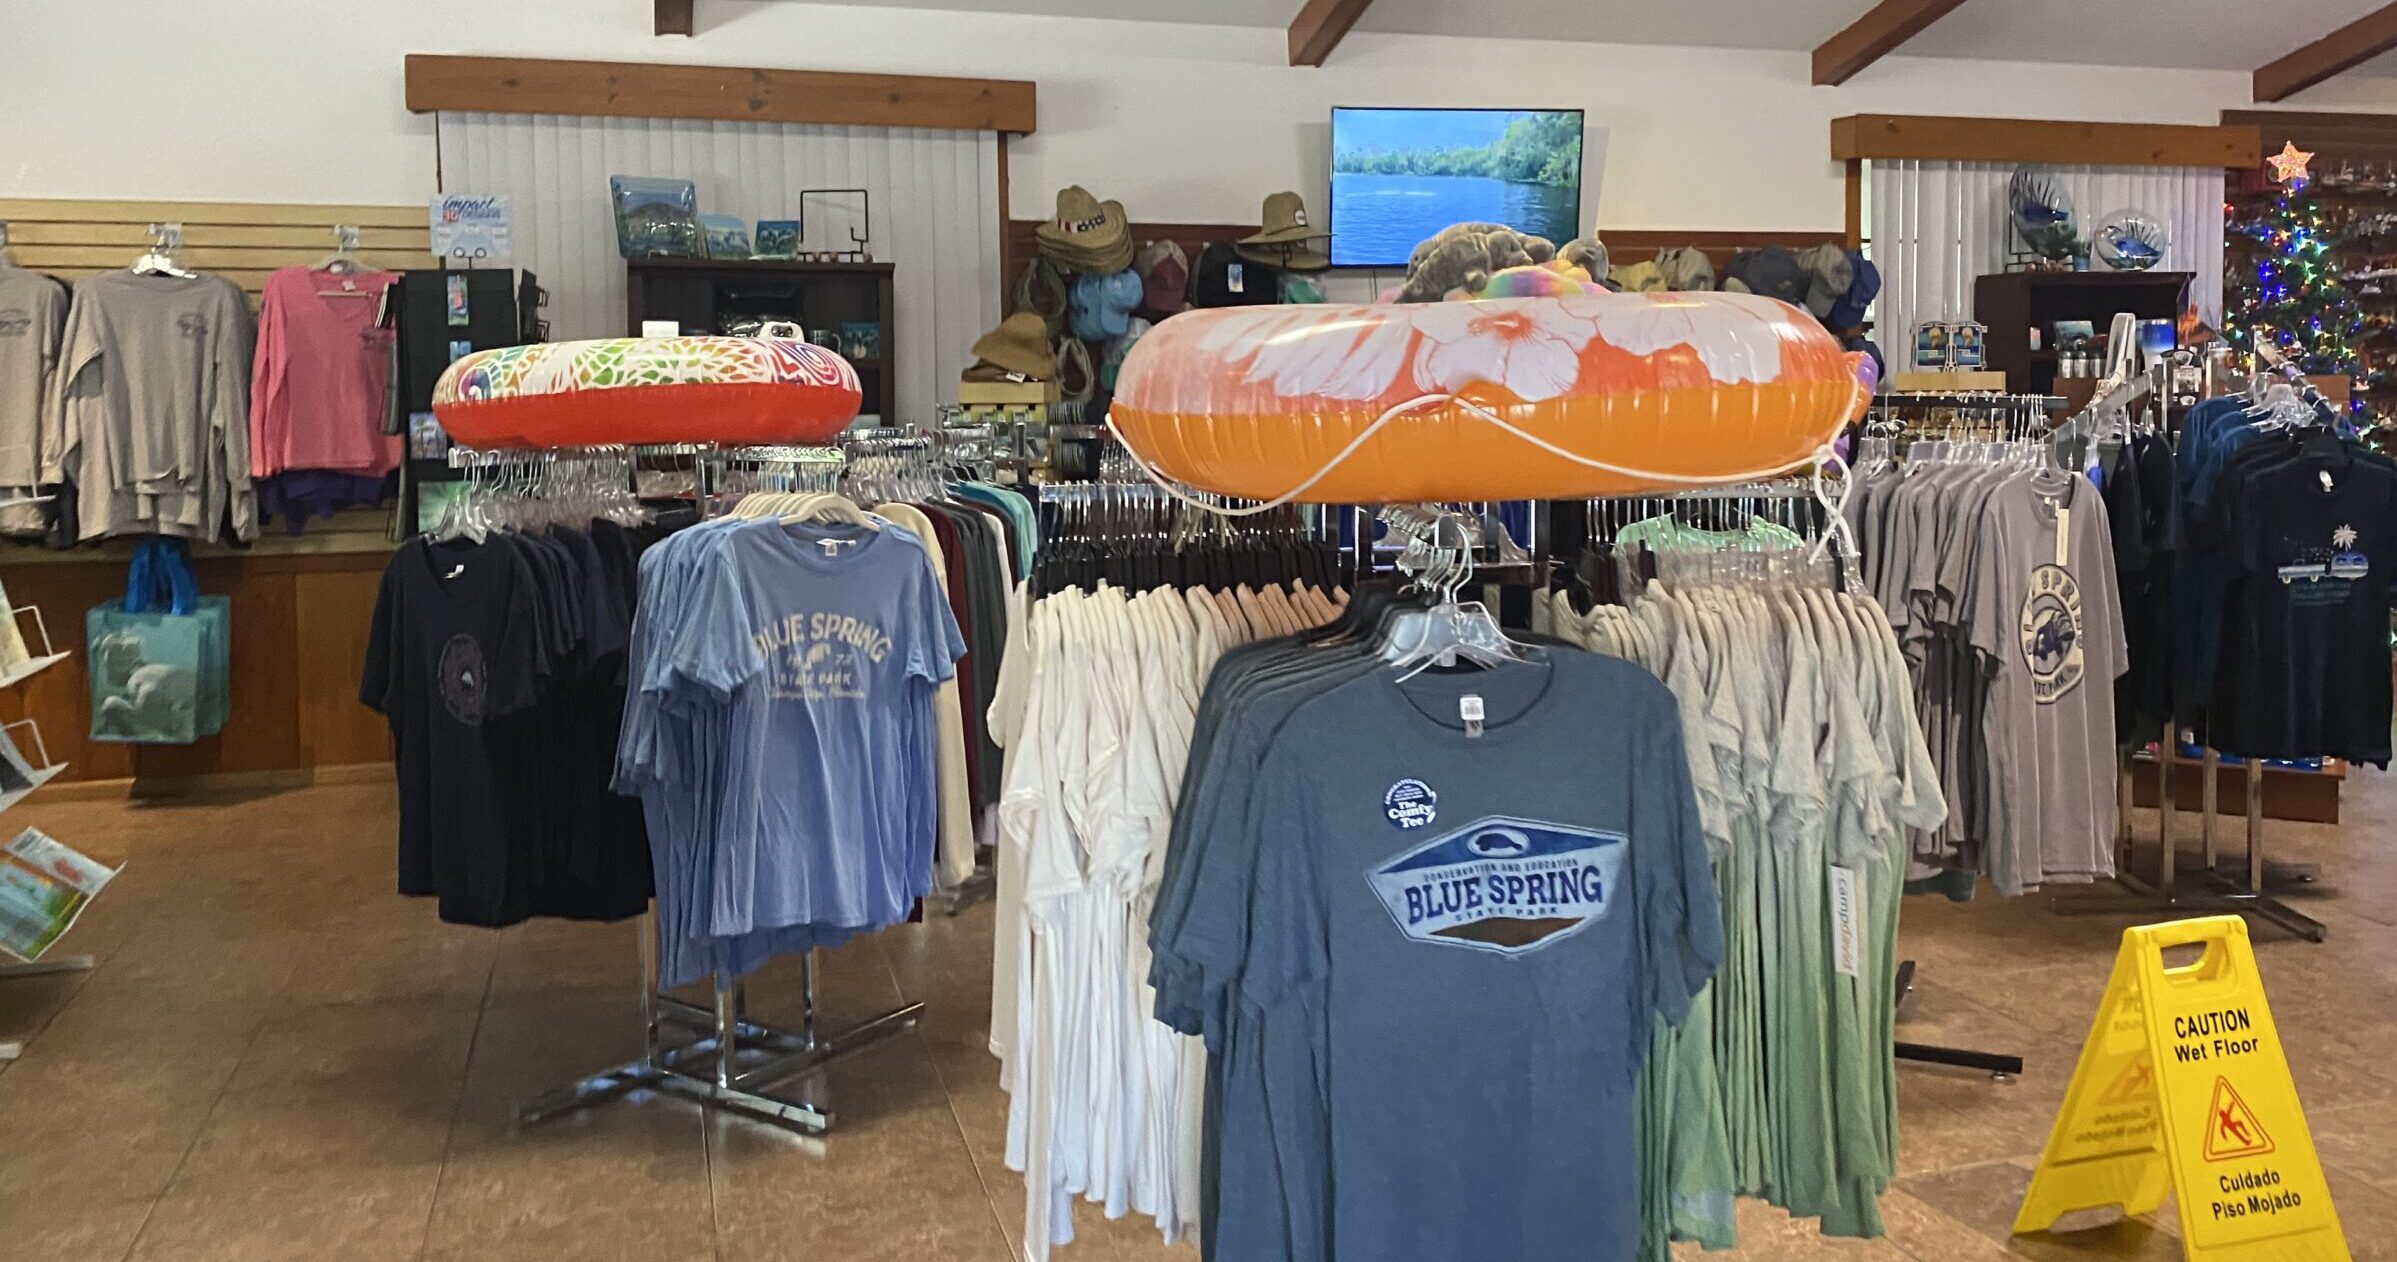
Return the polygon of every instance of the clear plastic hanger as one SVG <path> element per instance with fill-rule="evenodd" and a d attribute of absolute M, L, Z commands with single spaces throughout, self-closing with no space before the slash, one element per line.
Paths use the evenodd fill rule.
<path fill-rule="evenodd" d="M 134 261 L 129 270 L 138 275 L 162 275 L 185 279 L 193 278 L 198 274 L 183 267 L 174 256 L 182 245 L 183 227 L 182 223 L 153 223 L 147 227 L 152 240 L 150 249 Z"/>
<path fill-rule="evenodd" d="M 317 292 L 319 297 L 376 297 L 374 292 L 359 288 L 355 276 L 364 269 L 358 255 L 360 232 L 356 225 L 336 225 L 333 229 L 337 249 L 310 265 L 311 272 L 332 274 L 340 278 L 339 287 L 331 289 L 319 288 Z"/>
<path fill-rule="evenodd" d="M 1403 505 L 1398 521 L 1385 509 L 1385 520 L 1407 532 L 1411 544 L 1399 563 L 1404 567 L 1413 556 L 1424 566 L 1414 585 L 1420 590 L 1439 592 L 1439 599 L 1424 609 L 1397 611 L 1383 628 L 1382 659 L 1405 681 L 1435 666 L 1449 667 L 1462 663 L 1486 668 L 1534 660 L 1538 650 L 1510 639 L 1484 604 L 1478 601 L 1458 603 L 1455 596 L 1472 574 L 1474 544 L 1465 518 L 1455 514 Z"/>

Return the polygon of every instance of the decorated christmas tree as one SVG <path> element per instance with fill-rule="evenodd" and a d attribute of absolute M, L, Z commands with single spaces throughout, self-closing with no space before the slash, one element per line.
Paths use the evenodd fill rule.
<path fill-rule="evenodd" d="M 2397 348 L 2391 313 L 2397 306 L 2397 272 L 2388 257 L 2397 242 L 2397 189 L 2352 177 L 2317 182 L 2306 167 L 2312 156 L 2289 145 L 2267 163 L 2271 175 L 2263 188 L 2236 196 L 2227 206 L 2229 251 L 2224 336 L 2243 352 L 2264 341 L 2286 351 L 2309 375 L 2343 374 L 2351 379 L 2357 423 L 2385 420 L 2397 403 L 2387 385 L 2387 368 Z"/>

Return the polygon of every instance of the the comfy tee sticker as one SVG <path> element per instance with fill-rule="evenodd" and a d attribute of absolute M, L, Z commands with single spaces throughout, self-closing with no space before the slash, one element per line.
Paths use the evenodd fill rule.
<path fill-rule="evenodd" d="M 1506 817 L 1490 817 L 1426 842 L 1367 872 L 1373 889 L 1402 932 L 1416 941 L 1517 955 L 1537 950 L 1587 927 L 1608 912 L 1625 852 L 1624 834 L 1578 829 Z"/>
<path fill-rule="evenodd" d="M 1420 779 L 1406 778 L 1395 782 L 1385 794 L 1384 811 L 1390 822 L 1402 829 L 1410 830 L 1429 826 L 1436 817 L 1437 794 Z"/>

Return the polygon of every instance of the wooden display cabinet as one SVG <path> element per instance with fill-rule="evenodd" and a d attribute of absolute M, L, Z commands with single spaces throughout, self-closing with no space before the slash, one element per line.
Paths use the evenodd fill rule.
<path fill-rule="evenodd" d="M 2179 319 L 2193 272 L 2028 271 L 1983 275 L 1975 283 L 1974 318 L 1987 328 L 1985 367 L 2006 373 L 2007 390 L 2017 393 L 2054 394 L 2059 355 L 2054 343 L 2054 324 L 2067 320 L 2087 320 L 2097 336 L 2104 337 L 2115 313 L 2127 311 L 2140 319 Z M 2039 350 L 2032 346 L 2032 329 L 2039 330 Z"/>
<path fill-rule="evenodd" d="M 793 320 L 810 333 L 858 322 L 873 322 L 879 329 L 875 356 L 849 358 L 859 377 L 863 396 L 860 411 L 879 415 L 881 424 L 896 424 L 893 312 L 893 263 L 651 258 L 627 262 L 627 335 L 640 336 L 645 320 L 671 320 L 686 334 L 718 334 L 726 321 L 749 317 Z"/>

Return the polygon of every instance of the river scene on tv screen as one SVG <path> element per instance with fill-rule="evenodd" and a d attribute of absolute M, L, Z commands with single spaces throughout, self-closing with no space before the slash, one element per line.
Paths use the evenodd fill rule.
<path fill-rule="evenodd" d="M 1561 244 L 1578 235 L 1583 117 L 1581 111 L 1398 109 L 1334 109 L 1331 196 L 1332 263 L 1355 266 L 1404 266 L 1416 244 L 1452 224 L 1469 221 L 1498 222 Z"/>

